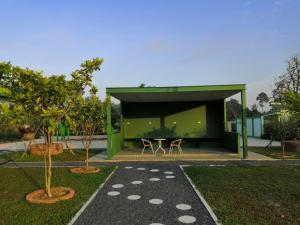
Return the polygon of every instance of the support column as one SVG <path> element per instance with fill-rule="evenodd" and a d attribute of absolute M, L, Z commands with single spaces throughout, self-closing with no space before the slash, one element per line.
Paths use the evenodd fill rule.
<path fill-rule="evenodd" d="M 228 132 L 227 115 L 227 112 L 226 99 L 224 99 L 224 132 Z"/>
<path fill-rule="evenodd" d="M 247 125 L 246 108 L 246 91 L 244 90 L 241 91 L 241 95 L 242 113 L 242 120 L 241 118 L 242 126 L 242 130 L 243 148 L 243 159 L 247 159 L 248 157 L 248 152 L 247 135 Z"/>
<path fill-rule="evenodd" d="M 124 122 L 123 109 L 123 105 L 121 101 L 120 104 L 120 124 L 121 128 L 120 126 L 121 143 L 121 148 L 125 147 L 124 146 L 124 134 L 125 136 L 124 131 Z"/>
<path fill-rule="evenodd" d="M 110 160 L 113 155 L 113 151 L 112 134 L 111 116 L 111 97 L 109 93 L 107 93 L 106 104 L 106 119 L 107 131 L 106 129 L 107 135 L 107 155 Z"/>

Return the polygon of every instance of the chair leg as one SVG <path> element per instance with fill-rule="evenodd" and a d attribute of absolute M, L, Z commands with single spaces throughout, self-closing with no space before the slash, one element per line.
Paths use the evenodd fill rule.
<path fill-rule="evenodd" d="M 153 154 L 155 154 L 152 144 L 151 145 L 151 149 Z"/>
<path fill-rule="evenodd" d="M 145 149 L 145 145 L 142 150 L 142 156 L 143 154 Z"/>
<path fill-rule="evenodd" d="M 169 152 L 169 156 L 171 154 L 173 150 L 173 146 L 170 146 Z"/>
<path fill-rule="evenodd" d="M 180 154 L 184 154 L 183 153 L 181 146 L 179 146 Z"/>

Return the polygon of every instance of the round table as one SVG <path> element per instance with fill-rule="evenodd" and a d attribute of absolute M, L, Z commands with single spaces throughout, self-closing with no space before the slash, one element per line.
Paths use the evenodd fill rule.
<path fill-rule="evenodd" d="M 165 155 L 166 152 L 164 148 L 162 146 L 162 141 L 165 141 L 167 139 L 159 138 L 157 139 L 153 139 L 157 141 L 158 141 L 158 147 L 155 152 L 155 154 L 156 154 L 158 150 L 162 150 L 164 153 Z"/>

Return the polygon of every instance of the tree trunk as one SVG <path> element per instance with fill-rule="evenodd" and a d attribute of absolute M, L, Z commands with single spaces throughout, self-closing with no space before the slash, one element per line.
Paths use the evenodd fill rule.
<path fill-rule="evenodd" d="M 282 157 L 284 157 L 285 153 L 285 148 L 284 139 L 281 139 L 281 143 L 282 153 Z"/>
<path fill-rule="evenodd" d="M 51 188 L 52 169 L 52 158 L 50 150 L 50 146 L 51 142 L 50 141 L 51 135 L 48 131 L 47 134 L 47 138 L 46 142 L 47 152 L 47 158 L 46 160 L 47 162 L 45 166 L 47 167 L 46 170 L 46 191 L 49 198 L 51 198 L 52 197 Z"/>
<path fill-rule="evenodd" d="M 86 151 L 86 167 L 87 169 L 89 165 L 88 162 L 89 148 L 87 146 Z"/>

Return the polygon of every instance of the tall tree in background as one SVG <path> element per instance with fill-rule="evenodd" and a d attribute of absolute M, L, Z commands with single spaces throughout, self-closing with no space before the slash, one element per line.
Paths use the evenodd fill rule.
<path fill-rule="evenodd" d="M 226 102 L 227 116 L 227 120 L 230 121 L 234 121 L 239 118 L 240 118 L 241 114 L 241 104 L 237 101 L 239 100 L 234 99 L 230 99 L 230 100 Z"/>
<path fill-rule="evenodd" d="M 269 98 L 267 94 L 264 92 L 260 92 L 262 93 L 259 93 L 256 99 L 258 101 L 260 108 L 261 106 L 262 112 L 263 114 L 264 112 L 264 108 L 265 104 L 269 102 Z"/>
<path fill-rule="evenodd" d="M 299 93 L 300 91 L 300 59 L 298 55 L 294 55 L 296 56 L 291 57 L 289 61 L 288 62 L 287 68 L 285 73 L 278 77 L 278 78 L 275 83 L 275 87 L 273 91 L 273 97 L 275 102 L 279 102 L 281 103 L 285 96 L 287 92 L 294 93 Z"/>

